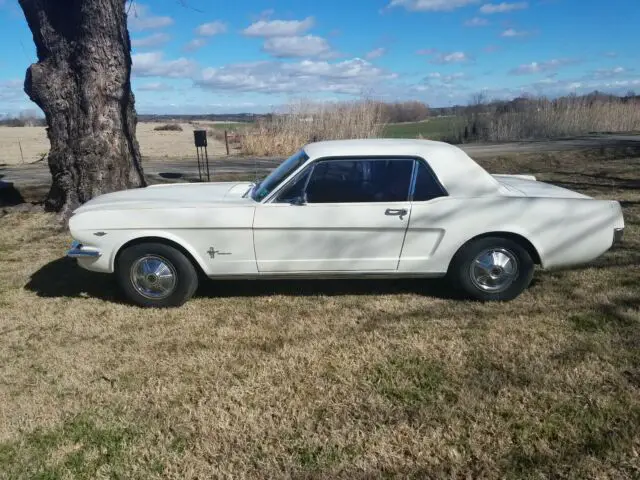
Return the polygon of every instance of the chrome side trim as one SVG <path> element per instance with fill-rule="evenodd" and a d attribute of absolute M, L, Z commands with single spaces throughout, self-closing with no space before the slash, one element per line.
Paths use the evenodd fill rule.
<path fill-rule="evenodd" d="M 84 247 L 80 242 L 74 241 L 71 246 L 71 249 L 67 251 L 66 256 L 72 258 L 99 258 L 102 254 L 100 251 L 86 247 Z"/>

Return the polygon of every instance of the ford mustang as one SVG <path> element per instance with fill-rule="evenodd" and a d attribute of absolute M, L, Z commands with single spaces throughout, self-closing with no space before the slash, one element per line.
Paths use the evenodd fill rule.
<path fill-rule="evenodd" d="M 229 279 L 408 277 L 447 277 L 465 296 L 482 301 L 512 300 L 530 285 L 536 264 L 549 269 L 585 264 L 604 254 L 623 235 L 624 221 L 618 201 L 598 200 L 570 190 L 537 181 L 535 177 L 524 175 L 491 175 L 458 147 L 444 143 L 420 140 L 349 140 L 311 143 L 290 157 L 262 181 L 157 185 L 98 196 L 76 210 L 68 223 L 74 242 L 67 256 L 77 258 L 81 267 L 92 271 L 114 273 L 129 300 L 144 307 L 171 307 L 181 305 L 195 293 L 200 278 Z"/>

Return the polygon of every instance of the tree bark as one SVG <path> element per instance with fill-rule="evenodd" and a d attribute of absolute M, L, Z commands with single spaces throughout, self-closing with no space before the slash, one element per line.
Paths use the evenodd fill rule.
<path fill-rule="evenodd" d="M 126 0 L 19 0 L 35 42 L 39 62 L 30 66 L 25 78 L 25 92 L 45 113 L 51 147 L 48 159 L 52 178 L 52 185 L 45 204 L 47 210 L 60 212 L 65 219 L 79 205 L 101 194 L 145 185 L 139 146 L 135 137 L 137 120 L 130 80 L 131 74 L 131 46 L 127 25 Z"/>

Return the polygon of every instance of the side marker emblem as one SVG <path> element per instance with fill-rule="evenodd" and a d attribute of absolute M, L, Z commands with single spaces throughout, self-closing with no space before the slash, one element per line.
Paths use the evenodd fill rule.
<path fill-rule="evenodd" d="M 222 252 L 214 249 L 214 247 L 211 247 L 207 252 L 208 255 L 213 259 L 215 259 L 216 255 L 222 256 L 231 255 L 233 255 L 231 253 L 227 252 Z"/>

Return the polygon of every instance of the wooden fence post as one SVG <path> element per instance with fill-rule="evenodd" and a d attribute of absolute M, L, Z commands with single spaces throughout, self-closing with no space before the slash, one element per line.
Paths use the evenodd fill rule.
<path fill-rule="evenodd" d="M 228 131 L 225 129 L 224 133 L 225 139 L 226 152 L 227 156 L 230 154 L 229 147 L 228 135 Z"/>

